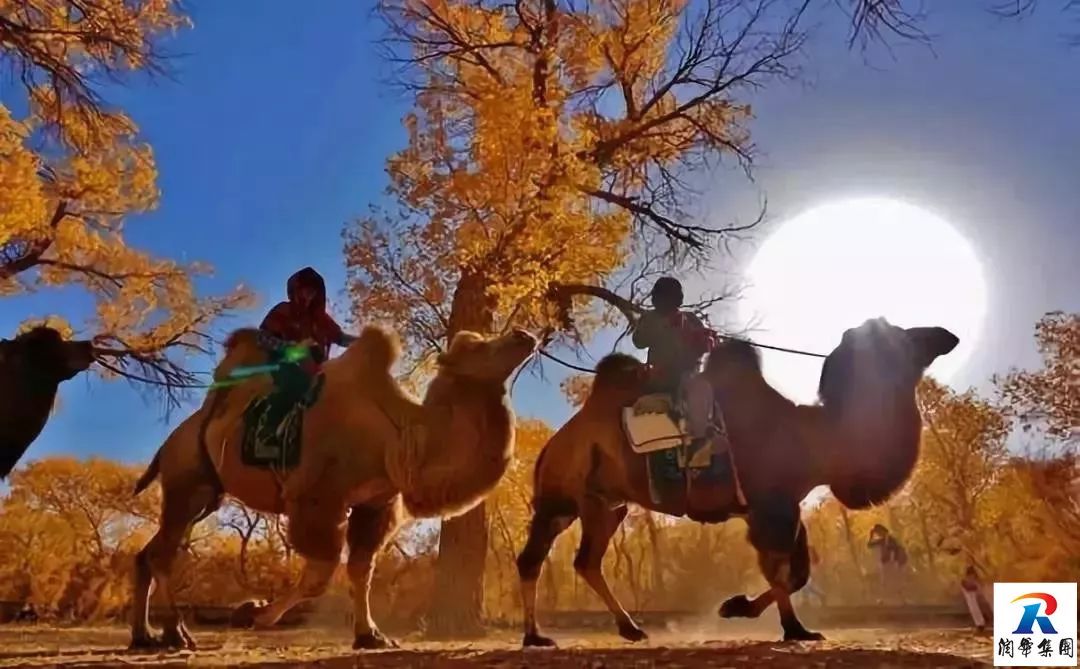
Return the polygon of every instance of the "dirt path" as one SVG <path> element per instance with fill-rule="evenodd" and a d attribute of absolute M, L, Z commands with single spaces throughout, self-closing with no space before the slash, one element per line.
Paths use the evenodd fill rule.
<path fill-rule="evenodd" d="M 685 634 L 658 633 L 645 645 L 629 645 L 607 634 L 587 633 L 579 637 L 565 631 L 557 635 L 562 647 L 557 650 L 538 649 L 520 650 L 516 637 L 502 633 L 480 642 L 439 644 L 405 641 L 406 649 L 362 654 L 353 653 L 340 634 L 302 629 L 269 633 L 200 631 L 195 634 L 202 647 L 195 653 L 167 654 L 129 653 L 123 650 L 129 637 L 123 628 L 82 628 L 60 629 L 36 626 L 0 627 L 0 667 L 86 667 L 253 666 L 386 667 L 440 668 L 445 667 L 579 667 L 593 669 L 672 667 L 776 667 L 784 669 L 826 667 L 989 667 L 992 649 L 991 638 L 963 630 L 904 631 L 875 629 L 839 630 L 828 632 L 830 640 L 819 644 L 783 644 L 760 638 L 727 638 L 711 641 L 697 641 Z"/>

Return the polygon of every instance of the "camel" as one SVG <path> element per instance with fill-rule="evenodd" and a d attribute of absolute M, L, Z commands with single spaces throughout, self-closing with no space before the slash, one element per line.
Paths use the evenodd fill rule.
<path fill-rule="evenodd" d="M 0 479 L 6 479 L 22 456 L 44 428 L 54 405 L 59 384 L 88 369 L 94 361 L 94 345 L 88 341 L 65 341 L 59 332 L 49 327 L 37 327 L 19 335 L 12 340 L 0 340 Z"/>
<path fill-rule="evenodd" d="M 651 501 L 645 457 L 634 452 L 620 423 L 625 408 L 641 397 L 646 367 L 634 357 L 615 353 L 599 363 L 591 391 L 581 409 L 545 445 L 535 465 L 533 511 L 527 542 L 517 560 L 524 612 L 524 646 L 554 646 L 554 640 L 541 635 L 536 619 L 536 583 L 555 538 L 579 518 L 583 534 L 573 566 L 607 605 L 623 638 L 635 642 L 647 636 L 611 593 L 601 569 L 604 554 L 630 503 L 658 512 L 712 524 L 742 516 L 749 526 L 748 538 L 759 555 L 759 566 L 770 587 L 751 601 L 744 594 L 729 598 L 719 609 L 721 617 L 757 617 L 774 602 L 778 605 L 785 640 L 820 640 L 824 637 L 803 627 L 792 606 L 790 597 L 807 583 L 810 569 L 806 529 L 800 519 L 800 503 L 813 488 L 825 484 L 846 507 L 859 510 L 886 500 L 904 484 L 914 467 L 919 451 L 921 420 L 915 398 L 916 386 L 931 361 L 955 348 L 959 339 L 944 328 L 899 328 L 877 318 L 845 332 L 840 344 L 825 360 L 819 384 L 820 405 L 796 406 L 764 380 L 757 350 L 747 342 L 727 339 L 708 356 L 705 366 L 728 436 L 735 483 L 696 495 L 693 486 L 661 504 Z"/>
<path fill-rule="evenodd" d="M 370 616 L 368 594 L 376 556 L 406 517 L 452 517 L 475 507 L 501 479 L 513 455 L 514 420 L 505 389 L 507 378 L 537 349 L 537 339 L 523 330 L 488 339 L 472 332 L 459 332 L 437 360 L 437 371 L 421 404 L 403 390 L 389 372 L 400 352 L 396 337 L 384 328 L 367 327 L 342 355 L 324 364 L 321 397 L 303 413 L 300 462 L 290 470 L 250 467 L 241 460 L 242 414 L 251 401 L 267 392 L 273 381 L 264 378 L 210 391 L 203 405 L 168 437 L 137 484 L 136 495 L 160 477 L 163 501 L 158 531 L 136 557 L 132 648 L 194 648 L 195 644 L 184 625 L 169 585 L 174 556 L 192 526 L 215 511 L 226 493 L 254 510 L 287 514 L 290 542 L 304 560 L 303 572 L 293 590 L 264 606 L 244 605 L 236 613 L 258 627 L 273 626 L 291 607 L 322 595 L 338 567 L 345 543 L 349 548 L 347 568 L 353 587 L 355 610 L 354 649 L 372 649 L 397 645 L 381 633 Z M 238 367 L 267 362 L 258 330 L 244 329 L 232 334 L 214 377 L 221 380 Z M 169 612 L 161 636 L 151 633 L 148 621 L 149 593 L 153 581 L 163 593 Z"/>

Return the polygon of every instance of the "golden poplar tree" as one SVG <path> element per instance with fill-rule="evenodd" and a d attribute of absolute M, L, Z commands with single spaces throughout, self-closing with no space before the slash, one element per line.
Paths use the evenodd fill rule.
<path fill-rule="evenodd" d="M 1080 313 L 1051 312 L 1045 315 L 1036 325 L 1035 340 L 1043 362 L 1042 368 L 1035 371 L 1015 370 L 995 380 L 1008 407 L 1027 427 L 1034 426 L 1042 428 L 1048 436 L 1067 445 L 1080 446 Z"/>
<path fill-rule="evenodd" d="M 97 91 L 99 82 L 120 80 L 131 72 L 160 72 L 165 61 L 159 44 L 166 35 L 189 24 L 175 0 L 100 0 L 92 3 L 69 0 L 0 0 L 0 61 L 14 73 L 18 113 L 0 103 L 0 297 L 77 285 L 95 298 L 95 313 L 86 326 L 102 350 L 115 352 L 114 365 L 135 361 L 171 383 L 188 377 L 179 365 L 167 358 L 167 352 L 201 349 L 208 324 L 224 311 L 242 304 L 247 296 L 241 289 L 224 297 L 197 297 L 191 277 L 207 271 L 203 265 L 182 265 L 129 247 L 122 236 L 126 218 L 152 210 L 158 203 L 157 172 L 151 147 L 140 139 L 135 124 L 121 112 L 108 107 Z M 61 317 L 52 316 L 48 323 L 71 333 Z"/>
<path fill-rule="evenodd" d="M 1036 370 L 1015 370 L 995 380 L 1009 414 L 1018 419 L 1025 431 L 1033 430 L 1041 447 L 1032 462 L 1026 464 L 1027 479 L 1042 503 L 1040 516 L 1034 524 L 1057 540 L 1053 549 L 1042 556 L 1048 565 L 1056 559 L 1067 566 L 1054 569 L 1055 577 L 1063 579 L 1080 571 L 1080 513 L 1080 313 L 1050 312 L 1035 325 L 1035 340 L 1042 359 L 1042 367 Z"/>
<path fill-rule="evenodd" d="M 385 47 L 414 103 L 405 121 L 409 144 L 387 161 L 393 204 L 348 228 L 346 250 L 355 315 L 362 321 L 385 319 L 401 327 L 414 361 L 422 363 L 460 329 L 495 333 L 513 324 L 550 332 L 565 324 L 571 310 L 580 335 L 589 335 L 606 315 L 588 310 L 575 292 L 594 294 L 632 259 L 678 256 L 706 249 L 739 226 L 713 227 L 688 216 L 688 174 L 725 156 L 746 162 L 752 153 L 747 126 L 752 110 L 739 96 L 773 78 L 790 75 L 789 59 L 804 42 L 798 25 L 807 3 L 775 1 L 604 0 L 583 4 L 554 0 L 522 0 L 516 3 L 451 0 L 383 0 L 379 7 L 389 29 Z M 466 632 L 479 628 L 487 528 L 483 507 L 442 525 L 437 589 L 428 628 L 435 632 Z"/>

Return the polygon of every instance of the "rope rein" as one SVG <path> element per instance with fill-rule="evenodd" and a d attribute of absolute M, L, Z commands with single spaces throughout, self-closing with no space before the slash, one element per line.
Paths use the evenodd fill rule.
<path fill-rule="evenodd" d="M 211 389 L 236 385 L 256 374 L 247 374 L 234 378 L 225 379 L 207 384 L 197 384 L 162 381 L 130 373 L 103 361 L 99 358 L 95 362 L 111 372 L 127 379 L 150 385 L 165 387 L 173 389 Z M 797 355 L 824 359 L 828 355 L 803 350 L 760 343 L 736 337 L 719 335 L 721 339 L 744 342 L 755 347 L 765 349 Z M 545 348 L 539 348 L 538 353 L 542 356 L 569 369 L 588 374 L 595 374 L 595 369 L 586 367 L 569 362 L 550 353 Z M 273 370 L 268 369 L 259 371 L 269 372 Z"/>
<path fill-rule="evenodd" d="M 751 340 L 730 336 L 718 335 L 720 339 L 725 339 L 733 341 L 739 341 L 753 346 L 759 348 L 777 351 L 792 354 L 824 359 L 828 355 L 803 350 L 758 343 Z M 595 374 L 595 369 L 588 368 L 570 363 L 555 356 L 542 348 L 538 351 L 540 355 L 570 369 L 584 373 L 591 374 Z"/>

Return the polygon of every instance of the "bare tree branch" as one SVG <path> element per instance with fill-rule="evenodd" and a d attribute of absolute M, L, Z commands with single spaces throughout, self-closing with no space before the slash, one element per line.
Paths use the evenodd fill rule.
<path fill-rule="evenodd" d="M 53 243 L 53 236 L 48 236 L 34 240 L 11 244 L 0 247 L 0 280 L 9 279 L 42 263 L 42 256 L 46 253 Z M 68 214 L 68 201 L 59 201 L 48 223 L 49 234 L 54 236 L 56 229 L 60 223 Z"/>
<path fill-rule="evenodd" d="M 851 5 L 850 15 L 849 48 L 861 43 L 864 48 L 871 43 L 887 44 L 889 35 L 916 42 L 929 43 L 929 36 L 919 27 L 926 17 L 920 2 L 913 3 L 909 0 L 836 0 L 838 6 L 846 10 L 845 2 Z M 919 4 L 919 7 L 908 8 L 909 4 Z"/>

